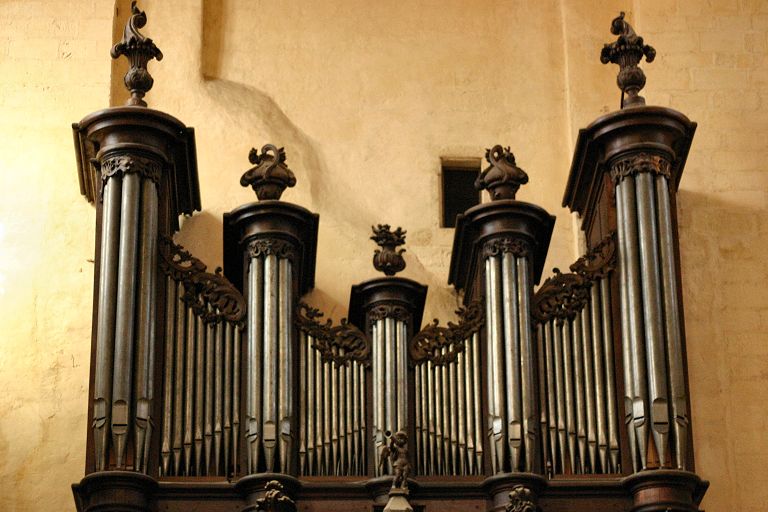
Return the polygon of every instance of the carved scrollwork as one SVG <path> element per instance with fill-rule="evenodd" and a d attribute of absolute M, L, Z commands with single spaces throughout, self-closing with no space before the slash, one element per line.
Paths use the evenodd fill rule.
<path fill-rule="evenodd" d="M 456 312 L 460 319 L 458 325 L 449 321 L 446 327 L 440 326 L 437 319 L 423 328 L 412 340 L 409 347 L 410 358 L 413 364 L 429 360 L 436 366 L 447 364 L 455 361 L 459 353 L 465 350 L 465 340 L 480 329 L 484 323 L 484 316 L 482 304 L 478 300 L 465 308 L 461 308 Z"/>
<path fill-rule="evenodd" d="M 260 512 L 296 512 L 296 507 L 295 502 L 287 495 L 284 492 L 284 488 L 282 484 L 275 479 L 266 483 L 264 496 L 256 500 L 256 510 Z"/>
<path fill-rule="evenodd" d="M 557 268 L 553 268 L 555 275 L 549 278 L 544 282 L 535 295 L 532 311 L 532 315 L 540 322 L 546 322 L 553 318 L 560 320 L 574 317 L 584 306 L 589 297 L 590 281 L 578 274 L 570 273 L 564 274 Z"/>
<path fill-rule="evenodd" d="M 496 145 L 486 151 L 485 159 L 491 164 L 477 178 L 474 185 L 477 190 L 487 189 L 492 200 L 514 199 L 520 186 L 528 182 L 528 174 L 516 165 L 515 157 L 510 148 Z"/>
<path fill-rule="evenodd" d="M 206 272 L 206 265 L 192 255 L 181 246 L 176 244 L 169 237 L 160 237 L 160 257 L 159 262 L 161 270 L 175 281 L 183 283 L 184 293 L 182 299 L 206 322 L 216 323 L 221 320 L 225 320 L 236 323 L 242 323 L 246 313 L 246 305 L 243 297 L 240 293 L 222 274 L 221 268 L 217 268 L 214 274 Z"/>
<path fill-rule="evenodd" d="M 506 253 L 511 253 L 516 256 L 521 257 L 526 257 L 530 252 L 530 247 L 528 243 L 521 239 L 504 237 L 506 238 L 495 238 L 486 242 L 483 246 L 481 257 L 484 259 L 493 256 L 497 256 Z"/>
<path fill-rule="evenodd" d="M 522 485 L 516 485 L 509 494 L 509 502 L 505 508 L 505 512 L 540 512 L 540 508 L 536 503 L 536 498 L 533 492 L 528 488 Z"/>
<path fill-rule="evenodd" d="M 610 174 L 614 184 L 620 183 L 625 177 L 647 172 L 656 175 L 661 175 L 669 179 L 671 178 L 671 163 L 668 158 L 660 155 L 641 152 L 627 156 L 612 162 Z"/>
<path fill-rule="evenodd" d="M 591 281 L 605 277 L 615 269 L 617 260 L 616 241 L 616 233 L 613 232 L 608 235 L 599 243 L 570 266 L 571 271 Z"/>
<path fill-rule="evenodd" d="M 295 263 L 296 257 L 296 249 L 294 245 L 286 240 L 267 238 L 259 238 L 249 242 L 247 247 L 248 255 L 252 258 L 270 255 L 275 255 L 280 258 L 285 258 Z"/>
<path fill-rule="evenodd" d="M 132 154 L 126 154 L 122 153 L 118 154 L 113 153 L 104 158 L 100 161 L 93 161 L 94 167 L 100 172 L 102 180 L 100 198 L 103 198 L 103 191 L 107 181 L 112 177 L 121 176 L 132 173 L 136 173 L 143 178 L 148 179 L 159 186 L 162 169 L 162 163 L 156 160 Z"/>
<path fill-rule="evenodd" d="M 411 315 L 407 308 L 395 303 L 379 303 L 372 308 L 368 313 L 368 319 L 373 322 L 387 318 L 392 318 L 396 320 L 401 321 L 407 324 L 411 321 Z"/>
<path fill-rule="evenodd" d="M 348 322 L 346 318 L 341 320 L 338 326 L 333 326 L 330 318 L 324 323 L 319 322 L 324 313 L 300 301 L 297 308 L 296 317 L 296 323 L 298 328 L 314 339 L 313 348 L 319 351 L 323 361 L 333 361 L 337 366 L 346 365 L 351 361 L 357 361 L 366 366 L 370 365 L 371 344 L 366 335 L 355 326 Z"/>

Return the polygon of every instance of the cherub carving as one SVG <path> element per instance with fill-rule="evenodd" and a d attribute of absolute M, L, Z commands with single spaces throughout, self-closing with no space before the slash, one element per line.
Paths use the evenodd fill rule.
<path fill-rule="evenodd" d="M 394 473 L 392 488 L 407 490 L 408 486 L 407 480 L 410 474 L 411 467 L 408 461 L 407 434 L 401 430 L 392 435 L 388 435 L 389 441 L 389 445 L 385 447 L 381 454 L 380 466 L 384 464 L 388 457 L 391 461 Z"/>

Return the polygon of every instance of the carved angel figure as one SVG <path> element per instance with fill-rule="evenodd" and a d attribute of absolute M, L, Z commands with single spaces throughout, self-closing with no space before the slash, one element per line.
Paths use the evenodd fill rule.
<path fill-rule="evenodd" d="M 407 480 L 410 474 L 411 465 L 408 461 L 407 434 L 403 431 L 399 431 L 389 437 L 389 445 L 385 447 L 381 454 L 380 466 L 389 458 L 392 464 L 394 475 L 392 486 L 393 490 L 397 488 L 407 490 L 408 486 Z"/>

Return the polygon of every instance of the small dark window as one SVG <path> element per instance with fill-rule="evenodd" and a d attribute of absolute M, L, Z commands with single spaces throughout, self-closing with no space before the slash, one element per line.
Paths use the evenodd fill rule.
<path fill-rule="evenodd" d="M 457 215 L 480 203 L 480 193 L 474 188 L 474 183 L 480 171 L 480 158 L 452 158 L 443 158 L 441 164 L 442 217 L 441 222 L 442 227 L 451 228 L 455 227 Z"/>

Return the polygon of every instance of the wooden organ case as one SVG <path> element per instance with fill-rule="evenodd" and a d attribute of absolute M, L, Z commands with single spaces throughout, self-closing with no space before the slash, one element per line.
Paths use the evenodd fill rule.
<path fill-rule="evenodd" d="M 557 269 L 539 287 L 555 218 L 538 206 L 514 199 L 518 188 L 529 180 L 509 149 L 495 145 L 485 154 L 489 164 L 475 184 L 491 198 L 458 216 L 448 282 L 464 294 L 455 322 L 421 324 L 427 286 L 400 276 L 405 231 L 381 224 L 373 228 L 374 266 L 386 276 L 352 286 L 348 319 L 335 324 L 300 298 L 313 287 L 319 215 L 280 199 L 284 190 L 297 184 L 281 148 L 268 144 L 248 156 L 253 166 L 240 180 L 259 198 L 224 215 L 224 269 L 213 272 L 172 240 L 180 216 L 200 209 L 194 131 L 169 115 L 146 107 L 143 97 L 152 85 L 146 62 L 163 54 L 140 30 L 147 18 L 135 5 L 121 41 L 112 50 L 113 57 L 128 56 L 132 65 L 124 81 L 132 94 L 127 105 L 95 112 L 73 126 L 81 191 L 98 209 L 86 476 L 72 487 L 78 511 L 388 511 L 431 510 L 696 512 L 708 484 L 694 473 L 676 218 L 675 196 L 696 125 L 676 110 L 647 106 L 639 93 L 646 80 L 637 63 L 656 54 L 619 15 L 610 27 L 618 39 L 603 48 L 601 60 L 618 64 L 623 108 L 599 118 L 579 134 L 563 204 L 581 215 L 588 251 L 564 273 Z"/>

